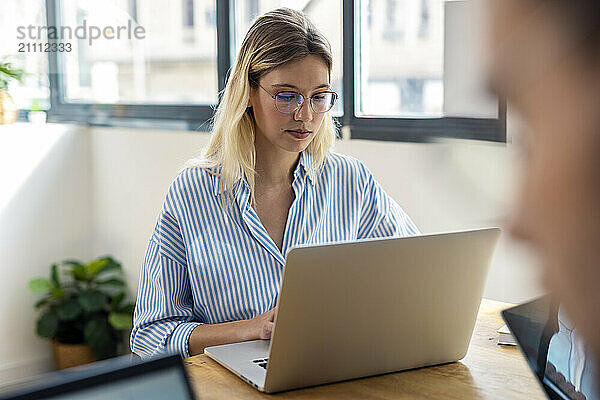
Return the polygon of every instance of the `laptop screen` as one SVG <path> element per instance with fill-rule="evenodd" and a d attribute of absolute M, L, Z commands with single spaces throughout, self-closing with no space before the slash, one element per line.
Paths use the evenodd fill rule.
<path fill-rule="evenodd" d="M 131 362 L 127 357 L 103 361 L 82 368 L 53 373 L 36 380 L 35 386 L 24 387 L 12 393 L 0 394 L 0 400 L 27 399 L 77 400 L 81 399 L 92 400 L 108 399 L 115 400 L 127 400 L 140 399 L 151 400 L 155 399 L 184 400 L 193 399 L 193 394 L 189 385 L 182 361 L 179 356 L 167 356 L 144 361 Z"/>
<path fill-rule="evenodd" d="M 178 368 L 170 368 L 165 370 L 149 373 L 139 376 L 115 381 L 111 381 L 98 385 L 86 388 L 82 388 L 71 393 L 65 393 L 50 397 L 47 399 L 58 400 L 103 400 L 107 399 L 116 400 L 132 400 L 136 399 L 155 400 L 163 399 L 176 400 L 186 400 L 190 399 L 186 381 Z"/>
<path fill-rule="evenodd" d="M 597 373 L 596 364 L 578 334 L 577 330 L 571 323 L 561 307 L 553 302 L 548 295 L 530 302 L 503 311 L 502 315 L 516 340 L 529 365 L 540 382 L 550 399 L 580 400 L 584 399 L 593 400 L 599 400 L 596 381 Z"/>

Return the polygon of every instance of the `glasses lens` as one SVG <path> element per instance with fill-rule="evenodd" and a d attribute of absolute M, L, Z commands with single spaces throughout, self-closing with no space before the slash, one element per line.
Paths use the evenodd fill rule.
<path fill-rule="evenodd" d="M 299 94 L 291 92 L 281 92 L 276 95 L 275 100 L 276 109 L 283 113 L 292 113 L 302 104 L 303 100 L 302 96 Z"/>
<path fill-rule="evenodd" d="M 328 111 L 332 108 L 335 101 L 335 95 L 331 92 L 322 92 L 324 93 L 319 93 L 311 97 L 311 104 L 314 112 L 320 113 L 324 113 Z"/>

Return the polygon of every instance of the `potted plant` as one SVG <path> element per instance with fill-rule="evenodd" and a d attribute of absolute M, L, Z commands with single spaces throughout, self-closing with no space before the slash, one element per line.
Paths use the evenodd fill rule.
<path fill-rule="evenodd" d="M 13 79 L 21 83 L 25 72 L 21 69 L 16 68 L 9 62 L 0 61 L 0 124 L 9 124 L 15 122 L 18 116 L 18 110 L 12 98 L 8 93 L 8 83 Z"/>
<path fill-rule="evenodd" d="M 53 351 L 57 367 L 61 369 L 97 360 L 117 356 L 119 344 L 125 342 L 125 337 L 132 328 L 132 320 L 135 304 L 126 301 L 126 288 L 121 265 L 111 257 L 105 256 L 84 264 L 76 260 L 67 260 L 59 264 L 52 264 L 50 268 L 50 279 L 38 278 L 30 280 L 29 285 L 31 291 L 44 294 L 35 304 L 35 309 L 42 309 L 42 313 L 37 322 L 37 335 L 53 340 Z"/>

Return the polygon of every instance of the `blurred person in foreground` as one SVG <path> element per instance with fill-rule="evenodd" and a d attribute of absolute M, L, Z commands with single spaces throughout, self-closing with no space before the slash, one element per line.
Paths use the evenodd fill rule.
<path fill-rule="evenodd" d="M 530 243 L 539 253 L 543 266 L 543 283 L 561 303 L 595 359 L 600 360 L 600 61 L 600 5 L 597 0 L 494 0 L 487 3 L 490 31 L 490 64 L 492 85 L 497 93 L 507 98 L 510 105 L 523 119 L 527 127 L 527 139 L 530 144 L 524 178 L 512 230 L 516 236 Z"/>

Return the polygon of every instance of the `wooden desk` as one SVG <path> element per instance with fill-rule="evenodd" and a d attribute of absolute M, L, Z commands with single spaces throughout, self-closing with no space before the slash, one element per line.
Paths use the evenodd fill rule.
<path fill-rule="evenodd" d="M 516 347 L 497 345 L 497 329 L 504 324 L 498 312 L 511 305 L 484 299 L 481 305 L 473 337 L 466 357 L 459 362 L 439 366 L 389 374 L 268 395 L 259 392 L 203 354 L 191 357 L 185 360 L 195 393 L 198 399 L 312 399 L 494 399 L 525 399 L 530 400 L 545 399 L 543 392 L 519 351 Z"/>

